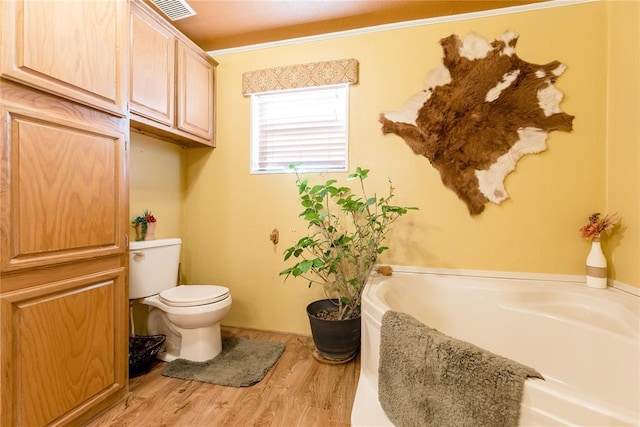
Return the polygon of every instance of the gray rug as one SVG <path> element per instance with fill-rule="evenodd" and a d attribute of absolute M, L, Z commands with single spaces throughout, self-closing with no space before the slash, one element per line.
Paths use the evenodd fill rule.
<path fill-rule="evenodd" d="M 246 387 L 251 386 L 261 381 L 277 361 L 285 349 L 285 345 L 279 342 L 237 337 L 222 337 L 222 352 L 213 359 L 203 362 L 195 362 L 182 359 L 177 359 L 169 363 L 163 370 L 162 375 L 177 378 L 234 387 Z"/>
<path fill-rule="evenodd" d="M 518 426 L 524 382 L 528 377 L 543 378 L 537 371 L 468 343 L 448 336 L 403 313 L 388 311 L 382 317 L 379 374 L 379 402 L 390 420 L 397 426 L 457 426 L 473 427 L 496 426 Z"/>

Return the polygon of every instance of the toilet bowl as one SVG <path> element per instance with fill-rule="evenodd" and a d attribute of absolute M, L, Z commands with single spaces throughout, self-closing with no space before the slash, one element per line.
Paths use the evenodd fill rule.
<path fill-rule="evenodd" d="M 167 290 L 172 291 L 171 297 L 167 297 L 167 291 L 142 299 L 141 303 L 151 306 L 147 323 L 147 330 L 150 335 L 163 334 L 167 337 L 164 348 L 160 350 L 157 357 L 162 360 L 169 362 L 178 358 L 196 361 L 204 361 L 209 360 L 218 355 L 222 350 L 221 343 L 220 320 L 229 312 L 232 300 L 227 288 L 221 286 L 207 285 L 184 285 Z M 201 297 L 216 300 L 202 305 L 202 299 L 197 299 L 190 301 L 189 295 L 193 295 L 195 290 Z"/>
<path fill-rule="evenodd" d="M 181 239 L 159 239 L 150 241 L 130 242 L 130 297 L 150 307 L 147 323 L 147 330 L 150 335 L 164 334 L 168 338 L 156 357 L 165 361 L 171 361 L 177 358 L 202 362 L 217 356 L 222 351 L 220 327 L 220 322 L 229 311 L 232 301 L 228 288 L 215 285 L 177 285 L 177 276 Z"/>

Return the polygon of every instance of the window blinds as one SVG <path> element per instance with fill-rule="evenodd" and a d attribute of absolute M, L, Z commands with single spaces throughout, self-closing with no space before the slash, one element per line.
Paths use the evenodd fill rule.
<path fill-rule="evenodd" d="M 251 94 L 252 128 L 252 150 L 251 169 L 253 173 L 283 172 L 291 164 L 297 164 L 300 171 L 345 171 L 347 166 L 348 110 L 348 84 L 302 88 L 301 89 L 256 93 Z"/>

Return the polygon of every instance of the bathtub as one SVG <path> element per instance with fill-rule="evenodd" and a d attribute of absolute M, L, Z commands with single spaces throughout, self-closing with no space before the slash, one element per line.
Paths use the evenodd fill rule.
<path fill-rule="evenodd" d="M 378 402 L 378 371 L 381 317 L 388 310 L 403 311 L 446 334 L 468 342 L 536 369 L 544 376 L 546 380 L 528 379 L 525 384 L 520 419 L 521 426 L 640 426 L 640 297 L 617 289 L 590 289 L 579 276 L 523 275 L 494 272 L 462 272 L 394 266 L 393 276 L 385 277 L 374 273 L 367 284 L 362 301 L 362 336 L 361 369 L 351 420 L 353 426 L 392 426 Z"/>

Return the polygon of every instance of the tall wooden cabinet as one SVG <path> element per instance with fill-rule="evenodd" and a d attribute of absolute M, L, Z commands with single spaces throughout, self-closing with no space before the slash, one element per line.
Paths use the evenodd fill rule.
<path fill-rule="evenodd" d="M 78 425 L 126 395 L 128 387 L 128 293 L 127 289 L 128 213 L 128 144 L 130 128 L 189 146 L 214 146 L 214 82 L 216 62 L 139 0 L 62 1 L 4 0 L 0 2 L 2 48 L 0 58 L 0 426 Z"/>
<path fill-rule="evenodd" d="M 138 0 L 133 0 L 131 4 L 131 16 L 130 97 L 131 129 L 155 135 L 167 140 L 188 146 L 215 146 L 214 135 L 214 85 L 216 61 L 209 56 L 152 10 L 150 7 Z"/>
<path fill-rule="evenodd" d="M 2 48 L 0 59 L 0 376 L 1 426 L 34 426 L 50 424 L 78 424 L 124 396 L 127 392 L 128 362 L 128 300 L 126 278 L 128 215 L 127 153 L 129 126 L 126 109 L 128 30 L 128 0 L 54 2 L 35 0 L 0 1 Z"/>

